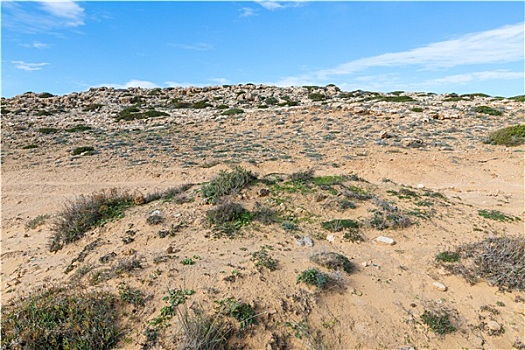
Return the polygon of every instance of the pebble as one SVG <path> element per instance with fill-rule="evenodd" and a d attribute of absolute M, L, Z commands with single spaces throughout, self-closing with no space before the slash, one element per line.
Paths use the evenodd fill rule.
<path fill-rule="evenodd" d="M 497 332 L 501 330 L 501 325 L 497 322 L 492 320 L 487 322 L 487 327 L 489 330 Z"/>
<path fill-rule="evenodd" d="M 389 245 L 394 245 L 396 242 L 391 238 L 383 236 L 380 236 L 376 238 L 376 240 L 377 242 Z"/>
<path fill-rule="evenodd" d="M 330 242 L 333 243 L 335 240 L 335 236 L 333 235 L 328 235 L 326 239 Z"/>
<path fill-rule="evenodd" d="M 312 247 L 314 244 L 313 240 L 309 237 L 307 236 L 305 236 L 297 240 L 297 244 L 301 246 Z"/>
<path fill-rule="evenodd" d="M 438 282 L 434 282 L 433 285 L 434 288 L 440 291 L 447 291 L 448 288 L 442 283 Z"/>

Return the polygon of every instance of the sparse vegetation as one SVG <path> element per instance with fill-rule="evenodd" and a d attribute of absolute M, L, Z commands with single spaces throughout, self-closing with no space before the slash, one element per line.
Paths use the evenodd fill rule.
<path fill-rule="evenodd" d="M 474 111 L 477 113 L 488 114 L 486 115 L 501 116 L 503 113 L 501 111 L 491 107 L 485 106 L 478 106 L 474 108 Z"/>
<path fill-rule="evenodd" d="M 519 217 L 515 217 L 509 216 L 497 210 L 487 210 L 483 209 L 478 211 L 478 214 L 483 217 L 487 219 L 496 220 L 494 221 L 508 222 L 519 221 L 520 219 Z"/>
<path fill-rule="evenodd" d="M 240 329 L 242 330 L 246 329 L 249 325 L 256 324 L 256 316 L 255 311 L 250 304 L 236 301 L 234 298 L 230 297 L 223 300 L 217 301 L 219 313 L 235 318 L 240 324 Z"/>
<path fill-rule="evenodd" d="M 83 237 L 86 232 L 94 227 L 102 225 L 108 221 L 120 218 L 124 216 L 124 210 L 134 204 L 132 196 L 126 193 L 120 193 L 115 190 L 101 192 L 90 196 L 80 196 L 74 201 L 67 203 L 64 210 L 58 214 L 58 218 L 52 230 L 53 234 L 50 244 L 50 251 L 56 251 L 60 249 L 65 245 L 75 241 Z"/>
<path fill-rule="evenodd" d="M 277 269 L 277 261 L 271 257 L 268 253 L 267 248 L 266 250 L 264 247 L 257 251 L 253 253 L 252 252 L 252 256 L 251 260 L 254 262 L 256 267 L 260 269 L 262 268 L 266 268 L 271 271 L 273 271 Z"/>
<path fill-rule="evenodd" d="M 37 130 L 39 133 L 48 134 L 53 134 L 58 132 L 59 130 L 57 128 L 49 127 L 42 127 L 44 128 L 40 128 Z"/>
<path fill-rule="evenodd" d="M 87 131 L 93 129 L 89 126 L 85 126 L 87 125 L 80 124 L 70 128 L 65 129 L 66 132 L 72 132 L 70 133 L 76 132 L 80 132 Z"/>
<path fill-rule="evenodd" d="M 454 332 L 457 329 L 451 324 L 450 316 L 447 312 L 443 311 L 440 312 L 434 311 L 425 310 L 421 316 L 421 320 L 424 324 L 428 326 L 431 331 L 437 334 L 442 335 Z"/>
<path fill-rule="evenodd" d="M 316 268 L 310 268 L 303 271 L 297 276 L 297 283 L 302 282 L 307 284 L 312 285 L 320 289 L 324 289 L 328 287 L 332 282 L 332 278 L 326 273 L 322 272 Z"/>
<path fill-rule="evenodd" d="M 144 295 L 140 290 L 131 288 L 132 287 L 121 285 L 119 285 L 119 292 L 120 298 L 123 302 L 134 305 L 135 306 L 144 306 L 145 302 L 144 299 Z"/>
<path fill-rule="evenodd" d="M 458 262 L 460 258 L 460 254 L 456 252 L 446 251 L 439 253 L 435 256 L 436 261 L 449 263 Z"/>
<path fill-rule="evenodd" d="M 319 265 L 332 270 L 342 270 L 346 272 L 346 273 L 350 273 L 354 271 L 355 267 L 354 266 L 347 257 L 341 254 L 333 252 L 325 252 L 317 254 L 310 257 L 311 261 Z"/>
<path fill-rule="evenodd" d="M 488 143 L 495 145 L 516 146 L 520 145 L 525 144 L 525 124 L 521 124 L 504 128 L 493 132 L 488 136 Z"/>
<path fill-rule="evenodd" d="M 79 155 L 93 155 L 95 154 L 95 150 L 94 147 L 90 146 L 82 146 L 74 149 L 71 154 L 74 156 Z"/>
<path fill-rule="evenodd" d="M 462 246 L 456 250 L 465 261 L 463 264 L 447 264 L 443 266 L 453 273 L 463 275 L 470 283 L 475 283 L 479 277 L 486 279 L 490 283 L 503 289 L 514 290 L 512 289 L 525 290 L 525 238 L 501 237 L 492 237 L 482 241 Z"/>
<path fill-rule="evenodd" d="M 221 115 L 228 116 L 230 116 L 244 113 L 244 110 L 240 108 L 230 108 L 221 113 Z"/>
<path fill-rule="evenodd" d="M 26 150 L 29 149 L 34 149 L 39 148 L 39 146 L 35 144 L 28 144 L 30 145 L 26 145 L 21 148 Z"/>
<path fill-rule="evenodd" d="M 206 214 L 208 222 L 214 226 L 215 231 L 231 236 L 242 227 L 248 225 L 251 221 L 254 215 L 244 208 L 241 204 L 232 202 L 225 202 L 212 209 L 208 210 Z"/>
<path fill-rule="evenodd" d="M 356 221 L 351 219 L 333 219 L 335 220 L 326 221 L 321 223 L 321 227 L 331 232 L 338 232 L 342 231 L 346 229 L 356 229 L 360 227 L 360 223 Z"/>
<path fill-rule="evenodd" d="M 397 208 L 393 203 L 383 200 L 375 198 L 374 202 L 378 208 L 378 209 L 373 210 L 373 217 L 369 221 L 369 225 L 379 230 L 382 230 L 390 228 L 405 228 L 412 225 L 412 221 Z"/>
<path fill-rule="evenodd" d="M 115 121 L 130 121 L 140 119 L 153 118 L 163 116 L 169 116 L 169 114 L 165 112 L 157 111 L 152 108 L 142 112 L 139 108 L 135 106 L 131 106 L 124 109 L 118 113 L 115 117 Z"/>
<path fill-rule="evenodd" d="M 234 193 L 246 187 L 254 182 L 258 177 L 253 173 L 240 167 L 234 167 L 231 172 L 222 171 L 211 181 L 201 187 L 202 196 L 210 203 L 215 203 L 220 197 Z"/>
<path fill-rule="evenodd" d="M 178 311 L 178 317 L 181 330 L 181 342 L 178 349 L 183 350 L 224 350 L 228 349 L 228 341 L 233 334 L 233 329 L 231 325 L 223 320 L 219 315 L 207 315 L 201 310 L 192 310 L 190 314 L 189 308 L 185 307 Z"/>
<path fill-rule="evenodd" d="M 54 287 L 45 291 L 39 292 L 2 308 L 2 325 L 1 329 L 2 349 L 26 349 L 30 350 L 51 349 L 112 349 L 117 343 L 120 335 L 117 299 L 113 295 L 106 292 L 84 292 Z"/>
<path fill-rule="evenodd" d="M 44 224 L 46 221 L 50 216 L 46 214 L 42 215 L 40 215 L 28 221 L 25 226 L 26 229 L 34 229 Z"/>

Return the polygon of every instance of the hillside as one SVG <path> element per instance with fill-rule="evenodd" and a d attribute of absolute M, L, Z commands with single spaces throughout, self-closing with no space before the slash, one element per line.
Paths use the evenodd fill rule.
<path fill-rule="evenodd" d="M 525 108 L 521 98 L 502 98 L 476 94 L 468 95 L 394 92 L 387 94 L 363 91 L 345 92 L 335 86 L 284 88 L 249 84 L 198 88 L 130 89 L 97 88 L 63 96 L 29 93 L 2 100 L 2 286 L 2 348 L 15 349 L 34 343 L 36 348 L 82 338 L 90 348 L 151 349 L 197 348 L 199 338 L 210 348 L 261 349 L 294 349 L 525 348 L 524 325 L 525 276 L 523 119 Z M 41 325 L 31 334 L 31 316 L 56 329 L 51 332 Z M 57 310 L 79 319 L 50 317 Z M 16 330 L 26 317 L 29 325 Z M 505 134 L 492 134 L 510 126 Z"/>

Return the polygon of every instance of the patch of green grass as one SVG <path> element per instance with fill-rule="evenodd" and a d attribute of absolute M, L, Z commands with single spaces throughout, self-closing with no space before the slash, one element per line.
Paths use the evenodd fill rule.
<path fill-rule="evenodd" d="M 458 262 L 460 259 L 460 254 L 456 252 L 447 251 L 443 251 L 445 252 L 438 253 L 435 258 L 436 261 L 451 263 Z"/>
<path fill-rule="evenodd" d="M 144 295 L 140 290 L 131 288 L 132 287 L 121 285 L 118 286 L 120 298 L 123 302 L 137 306 L 144 306 L 145 302 L 144 299 Z"/>
<path fill-rule="evenodd" d="M 120 336 L 118 306 L 116 299 L 112 294 L 105 292 L 91 292 L 72 290 L 68 288 L 51 288 L 45 291 L 32 294 L 28 297 L 2 307 L 2 319 L 1 336 L 3 349 L 26 349 L 30 350 L 53 349 L 110 349 L 116 346 Z"/>
<path fill-rule="evenodd" d="M 297 277 L 297 283 L 303 282 L 314 286 L 320 289 L 326 289 L 332 281 L 331 277 L 327 274 L 321 271 L 316 268 L 311 268 L 301 272 Z"/>
<path fill-rule="evenodd" d="M 348 273 L 354 272 L 355 267 L 350 261 L 347 257 L 341 254 L 333 252 L 324 252 L 322 253 L 316 254 L 310 257 L 311 261 L 319 265 L 332 270 L 342 270 Z"/>
<path fill-rule="evenodd" d="M 244 110 L 239 108 L 230 108 L 232 109 L 225 110 L 225 111 L 221 113 L 221 115 L 228 116 L 230 116 L 244 113 Z"/>
<path fill-rule="evenodd" d="M 308 96 L 309 99 L 313 101 L 324 101 L 328 99 L 328 95 L 327 97 L 325 94 L 319 93 L 310 93 Z"/>
<path fill-rule="evenodd" d="M 350 219 L 332 219 L 334 220 L 326 221 L 321 223 L 321 227 L 331 232 L 338 232 L 342 231 L 346 229 L 356 229 L 360 227 L 360 223 L 354 220 Z"/>
<path fill-rule="evenodd" d="M 456 328 L 451 324 L 449 313 L 445 312 L 438 313 L 425 310 L 423 314 L 420 316 L 423 323 L 428 326 L 431 331 L 437 334 L 444 335 L 456 331 Z"/>
<path fill-rule="evenodd" d="M 407 188 L 402 188 L 398 191 L 392 190 L 388 190 L 387 193 L 394 196 L 398 197 L 400 199 L 416 199 L 420 197 L 418 193 Z"/>
<path fill-rule="evenodd" d="M 258 177 L 250 171 L 246 170 L 241 167 L 237 166 L 229 172 L 225 171 L 220 171 L 218 175 L 208 183 L 203 185 L 201 188 L 201 193 L 208 203 L 215 203 L 220 197 L 237 192 L 253 183 Z"/>
<path fill-rule="evenodd" d="M 477 113 L 488 114 L 486 115 L 501 116 L 503 113 L 501 111 L 491 107 L 485 106 L 478 106 L 474 108 L 474 111 Z"/>
<path fill-rule="evenodd" d="M 73 242 L 83 237 L 86 232 L 95 227 L 100 226 L 109 221 L 124 217 L 124 210 L 133 205 L 133 200 L 132 196 L 126 193 L 120 193 L 114 189 L 109 191 L 105 191 L 89 196 L 82 195 L 75 200 L 67 203 L 64 210 L 58 214 L 57 220 L 52 228 L 53 235 L 50 244 L 50 251 L 55 251 L 59 250 L 65 245 Z"/>
<path fill-rule="evenodd" d="M 206 100 L 201 100 L 203 101 L 199 101 L 192 104 L 192 108 L 201 109 L 209 107 L 210 107 L 214 106 L 211 104 Z"/>
<path fill-rule="evenodd" d="M 152 118 L 156 117 L 165 116 L 169 116 L 169 114 L 164 112 L 153 110 L 155 109 L 150 109 L 143 112 L 136 106 L 132 106 L 126 108 L 119 112 L 115 118 L 116 121 L 130 121 L 140 119 Z"/>
<path fill-rule="evenodd" d="M 260 269 L 262 268 L 266 268 L 271 271 L 273 271 L 277 269 L 277 261 L 271 257 L 269 256 L 268 252 L 265 248 L 261 248 L 260 250 L 253 253 L 252 252 L 252 257 L 251 259 L 255 264 L 256 267 Z"/>
<path fill-rule="evenodd" d="M 331 186 L 341 184 L 347 180 L 348 179 L 344 176 L 316 176 L 311 179 L 312 183 L 318 186 Z"/>
<path fill-rule="evenodd" d="M 59 129 L 51 127 L 43 127 L 45 128 L 40 128 L 37 130 L 39 133 L 48 134 L 53 134 L 58 132 L 59 130 Z"/>
<path fill-rule="evenodd" d="M 90 146 L 82 146 L 74 149 L 71 154 L 74 156 L 83 154 L 86 155 L 93 155 L 95 154 L 95 150 L 94 147 Z"/>
<path fill-rule="evenodd" d="M 507 127 L 493 132 L 488 136 L 487 144 L 488 143 L 495 145 L 516 146 L 520 145 L 525 144 L 525 124 L 524 124 Z"/>
<path fill-rule="evenodd" d="M 186 265 L 194 265 L 195 263 L 195 261 L 193 259 L 189 258 L 183 258 L 185 259 L 181 260 L 181 264 Z"/>
<path fill-rule="evenodd" d="M 483 217 L 487 219 L 496 220 L 494 221 L 509 222 L 518 221 L 521 219 L 518 217 L 514 217 L 506 215 L 503 213 L 497 210 L 488 210 L 482 209 L 484 210 L 478 210 L 478 214 Z"/>

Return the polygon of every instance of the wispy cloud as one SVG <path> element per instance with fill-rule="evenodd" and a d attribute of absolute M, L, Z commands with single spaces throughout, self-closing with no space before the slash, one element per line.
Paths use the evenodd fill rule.
<path fill-rule="evenodd" d="M 335 77 L 349 75 L 375 67 L 413 67 L 421 69 L 439 69 L 478 64 L 494 64 L 523 61 L 524 43 L 524 22 L 487 31 L 468 34 L 454 39 L 433 43 L 407 51 L 392 53 L 387 53 L 375 56 L 350 61 L 328 69 L 320 70 L 298 76 L 286 77 L 280 80 L 276 85 L 302 85 L 313 82 L 325 81 Z"/>
<path fill-rule="evenodd" d="M 240 13 L 239 17 L 249 17 L 257 15 L 256 10 L 250 7 L 242 7 L 240 10 L 241 13 Z"/>
<path fill-rule="evenodd" d="M 133 87 L 150 88 L 155 88 L 159 87 L 157 84 L 150 81 L 147 81 L 133 79 L 123 84 L 118 84 L 112 83 L 100 84 L 96 86 L 101 87 L 111 87 L 119 89 L 124 89 Z"/>
<path fill-rule="evenodd" d="M 44 43 L 37 41 L 35 41 L 29 44 L 24 44 L 22 45 L 23 47 L 41 49 L 46 49 L 51 47 L 51 45 L 49 44 Z"/>
<path fill-rule="evenodd" d="M 525 79 L 525 72 L 515 72 L 503 70 L 498 70 L 494 71 L 487 71 L 475 72 L 463 74 L 451 75 L 425 81 L 425 82 L 414 84 L 420 88 L 430 88 L 442 85 L 450 85 L 448 84 L 462 85 L 474 82 L 478 82 L 494 80 L 508 80 Z"/>
<path fill-rule="evenodd" d="M 78 4 L 70 0 L 52 0 L 48 1 L 33 2 L 31 1 L 24 2 L 8 1 L 2 1 L 2 26 L 11 30 L 26 33 L 38 33 L 67 28 L 75 28 L 84 25 L 85 10 Z"/>
<path fill-rule="evenodd" d="M 70 26 L 74 27 L 84 25 L 84 9 L 74 2 L 70 0 L 48 0 L 40 2 L 43 10 L 48 13 L 54 17 L 58 18 L 63 19 L 66 26 Z"/>
<path fill-rule="evenodd" d="M 41 63 L 30 63 L 22 61 L 12 61 L 12 62 L 15 66 L 16 69 L 18 69 L 26 71 L 35 71 L 43 69 L 46 66 L 50 64 L 45 62 Z"/>
<path fill-rule="evenodd" d="M 210 78 L 212 79 L 208 79 L 208 81 L 221 85 L 231 84 L 230 83 L 230 81 L 228 79 L 224 78 Z"/>
<path fill-rule="evenodd" d="M 198 42 L 200 43 L 190 44 L 167 44 L 170 46 L 179 48 L 187 50 L 204 51 L 212 50 L 214 46 L 208 43 Z"/>
<path fill-rule="evenodd" d="M 298 7 L 303 5 L 303 1 L 286 1 L 262 0 L 256 0 L 255 2 L 264 8 L 271 11 L 288 8 Z"/>

